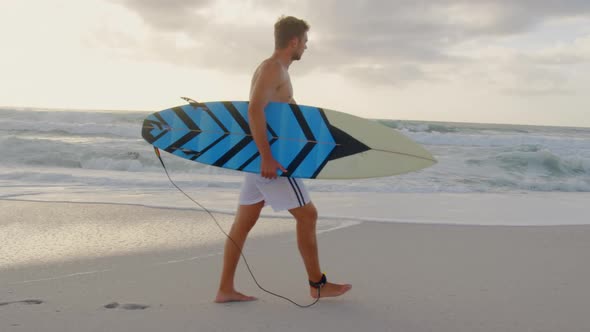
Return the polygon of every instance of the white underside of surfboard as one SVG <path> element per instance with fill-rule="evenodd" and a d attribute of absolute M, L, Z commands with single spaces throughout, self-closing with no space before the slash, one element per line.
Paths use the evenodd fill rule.
<path fill-rule="evenodd" d="M 436 163 L 435 159 L 426 149 L 395 130 L 379 123 L 361 118 L 345 113 L 328 110 L 324 110 L 326 116 L 331 125 L 335 126 L 369 147 L 371 150 L 329 161 L 318 175 L 316 179 L 343 179 L 366 178 L 396 175 L 419 170 L 431 166 Z"/>

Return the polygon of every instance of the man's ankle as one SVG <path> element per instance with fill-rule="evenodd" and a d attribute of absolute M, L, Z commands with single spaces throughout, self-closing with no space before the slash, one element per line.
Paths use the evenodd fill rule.
<path fill-rule="evenodd" d="M 225 286 L 221 287 L 221 285 L 218 290 L 218 292 L 223 293 L 231 293 L 235 291 L 234 287 L 232 286 Z"/>

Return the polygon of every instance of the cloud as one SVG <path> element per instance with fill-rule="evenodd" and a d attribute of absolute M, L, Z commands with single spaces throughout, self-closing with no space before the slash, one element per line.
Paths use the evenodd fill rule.
<path fill-rule="evenodd" d="M 498 89 L 506 94 L 526 97 L 535 96 L 566 95 L 571 95 L 575 93 L 571 86 L 567 76 L 554 68 L 547 68 L 532 64 L 524 65 L 520 63 L 509 66 L 508 70 L 503 71 L 505 77 Z"/>
<path fill-rule="evenodd" d="M 311 25 L 309 48 L 304 61 L 297 65 L 298 72 L 323 71 L 348 75 L 377 84 L 393 85 L 408 84 L 417 81 L 440 80 L 446 74 L 430 70 L 431 67 L 444 68 L 450 75 L 485 58 L 476 58 L 460 52 L 462 45 L 468 44 L 484 46 L 516 35 L 525 35 L 546 22 L 572 17 L 590 18 L 590 1 L 584 0 L 557 1 L 547 0 L 482 0 L 478 1 L 448 0 L 429 1 L 425 0 L 336 1 L 288 0 L 233 1 L 223 0 L 110 0 L 137 14 L 151 31 L 149 38 L 142 40 L 138 53 L 163 61 L 228 71 L 251 72 L 258 62 L 272 52 L 273 44 L 272 23 L 282 14 L 292 14 L 306 19 Z M 519 56 L 523 62 L 527 56 L 535 61 L 556 64 L 572 64 L 587 60 L 587 54 L 555 49 L 545 54 L 527 54 Z M 521 73 L 523 79 L 529 79 L 535 75 Z M 547 88 L 538 91 L 550 91 L 552 84 L 546 84 Z M 191 42 L 179 43 L 180 38 Z"/>
<path fill-rule="evenodd" d="M 214 0 L 168 0 L 164 1 L 156 0 L 112 0 L 111 2 L 121 5 L 138 14 L 145 22 L 156 30 L 169 31 L 177 31 L 201 25 L 198 22 L 206 23 L 206 18 L 203 12 L 213 4 Z"/>
<path fill-rule="evenodd" d="M 532 52 L 528 54 L 523 54 L 522 58 L 527 61 L 541 65 L 557 66 L 562 65 L 572 65 L 590 63 L 590 35 L 584 37 L 575 39 L 572 43 L 562 43 L 536 52 Z"/>

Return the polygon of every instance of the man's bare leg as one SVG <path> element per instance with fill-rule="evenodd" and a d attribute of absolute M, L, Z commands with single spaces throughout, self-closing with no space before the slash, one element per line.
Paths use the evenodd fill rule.
<path fill-rule="evenodd" d="M 290 210 L 289 211 L 295 218 L 297 222 L 297 235 L 298 247 L 304 262 L 307 272 L 309 280 L 316 282 L 322 278 L 322 273 L 320 268 L 318 251 L 316 233 L 317 211 L 314 205 L 310 202 L 304 206 Z M 349 284 L 336 284 L 327 282 L 320 290 L 320 297 L 332 297 L 339 296 L 350 290 L 352 286 Z M 317 289 L 310 286 L 310 292 L 312 297 L 317 298 Z"/>
<path fill-rule="evenodd" d="M 259 217 L 261 211 L 264 206 L 264 201 L 251 205 L 239 205 L 237 213 L 229 235 L 233 240 L 233 242 L 228 238 L 225 243 L 223 269 L 219 289 L 214 302 L 221 303 L 239 301 L 251 301 L 258 299 L 251 296 L 247 296 L 236 291 L 234 287 L 234 279 L 236 270 L 240 257 L 240 251 L 243 247 L 249 232 L 255 224 Z M 239 250 L 236 246 L 237 243 Z"/>

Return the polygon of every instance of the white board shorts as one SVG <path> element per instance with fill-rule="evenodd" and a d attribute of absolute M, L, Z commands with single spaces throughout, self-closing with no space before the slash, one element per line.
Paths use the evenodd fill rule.
<path fill-rule="evenodd" d="M 302 180 L 300 179 L 285 177 L 278 177 L 275 179 L 268 179 L 263 177 L 259 174 L 250 173 L 246 173 L 241 189 L 239 200 L 239 205 L 250 205 L 255 204 L 264 200 L 266 205 L 270 205 L 274 211 L 290 210 L 296 208 L 304 206 L 310 202 L 309 194 Z"/>

